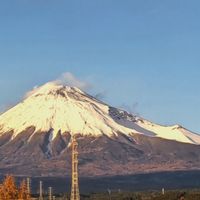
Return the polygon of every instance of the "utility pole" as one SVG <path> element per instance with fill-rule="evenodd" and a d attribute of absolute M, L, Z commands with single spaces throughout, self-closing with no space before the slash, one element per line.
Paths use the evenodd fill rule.
<path fill-rule="evenodd" d="M 109 189 L 108 188 L 109 200 L 111 200 L 111 190 Z"/>
<path fill-rule="evenodd" d="M 76 140 L 75 136 L 72 136 L 72 175 L 71 196 L 70 200 L 80 200 L 79 188 L 78 177 L 78 144 Z"/>
<path fill-rule="evenodd" d="M 30 197 L 31 194 L 31 182 L 29 176 L 27 179 L 27 192 Z"/>
<path fill-rule="evenodd" d="M 162 195 L 166 194 L 165 193 L 165 189 L 163 187 L 162 189 Z"/>
<path fill-rule="evenodd" d="M 52 200 L 52 187 L 49 187 L 48 190 L 49 195 L 47 196 L 49 196 L 49 200 Z"/>
<path fill-rule="evenodd" d="M 42 181 L 40 181 L 39 184 L 39 200 L 43 200 L 43 188 Z"/>

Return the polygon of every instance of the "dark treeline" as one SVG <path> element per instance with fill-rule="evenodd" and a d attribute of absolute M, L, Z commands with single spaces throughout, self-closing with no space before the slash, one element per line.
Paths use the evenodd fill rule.
<path fill-rule="evenodd" d="M 181 190 L 173 191 L 167 191 L 162 194 L 162 192 L 155 191 L 147 192 L 127 192 L 119 190 L 117 191 L 113 191 L 109 190 L 106 192 L 98 193 L 82 194 L 81 196 L 81 200 L 200 200 L 200 190 L 195 189 L 197 190 L 191 190 L 179 191 Z M 0 184 L 0 200 L 28 200 L 35 199 L 37 200 L 39 196 L 38 193 L 34 194 L 29 194 L 29 191 L 27 187 L 27 183 L 25 180 L 21 180 L 17 185 L 15 182 L 15 180 L 13 176 L 12 176 L 7 175 L 4 179 Z M 58 194 L 57 195 L 54 191 L 52 195 L 52 200 L 54 199 L 59 200 L 65 200 L 70 199 L 70 194 L 68 193 L 62 194 L 64 193 Z M 44 191 L 43 196 L 43 200 L 49 200 L 48 193 Z"/>
<path fill-rule="evenodd" d="M 164 194 L 164 195 L 159 192 L 114 192 L 108 193 L 110 192 L 104 193 L 97 193 L 81 195 L 81 200 L 200 200 L 200 190 L 193 190 L 185 192 L 183 191 L 169 191 Z M 56 199 L 57 200 L 65 200 L 70 199 L 70 195 L 69 194 L 65 195 L 60 195 L 55 195 Z M 44 199 L 44 200 L 48 200 L 48 199 L 47 195 Z"/>
<path fill-rule="evenodd" d="M 94 194 L 82 196 L 81 200 L 200 200 L 200 190 L 194 190 L 192 191 L 183 192 L 181 191 L 169 191 L 164 194 L 164 195 L 158 192 L 138 192 L 140 193 L 133 192 L 135 193 L 128 192 L 124 192 L 108 193 Z"/>

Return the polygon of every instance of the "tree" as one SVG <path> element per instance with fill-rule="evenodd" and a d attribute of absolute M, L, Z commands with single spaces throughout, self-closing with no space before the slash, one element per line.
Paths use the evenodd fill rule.
<path fill-rule="evenodd" d="M 8 175 L 7 175 L 3 182 L 3 183 L 0 187 L 0 199 L 3 200 L 17 200 L 18 198 L 18 193 L 17 188 L 15 184 L 15 180 L 12 176 Z"/>
<path fill-rule="evenodd" d="M 28 194 L 27 185 L 25 180 L 22 180 L 22 183 L 21 181 L 20 186 L 18 192 L 18 199 L 21 200 L 29 200 L 30 199 L 30 195 Z"/>
<path fill-rule="evenodd" d="M 29 193 L 28 192 L 26 181 L 24 180 L 20 183 L 20 187 L 18 189 L 17 186 L 15 184 L 15 180 L 12 175 L 7 175 L 2 184 L 0 184 L 0 200 L 30 200 L 31 198 Z"/>

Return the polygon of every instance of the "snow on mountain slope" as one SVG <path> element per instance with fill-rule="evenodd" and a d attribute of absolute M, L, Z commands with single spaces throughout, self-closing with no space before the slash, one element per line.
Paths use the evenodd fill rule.
<path fill-rule="evenodd" d="M 84 135 L 100 135 L 105 134 L 109 136 L 115 135 L 119 132 L 127 133 L 128 134 L 134 131 L 116 123 L 108 114 L 109 107 L 86 94 L 81 91 L 77 88 L 64 86 L 55 84 L 50 82 L 39 88 L 29 93 L 27 98 L 22 102 L 6 112 L 0 116 L 0 132 L 6 132 L 10 130 L 14 130 L 13 139 L 19 133 L 31 126 L 35 126 L 35 132 L 40 131 L 44 132 L 53 129 L 53 140 L 59 131 L 62 133 L 66 132 L 70 132 L 73 134 L 80 133 Z"/>
<path fill-rule="evenodd" d="M 187 143 L 200 144 L 200 135 L 193 133 L 182 127 L 178 125 L 170 126 L 163 126 L 156 124 L 144 119 L 131 115 L 125 111 L 121 111 L 117 109 L 113 108 L 112 107 L 111 114 L 115 120 L 116 121 L 120 124 L 127 127 L 135 130 L 140 133 L 142 133 L 148 136 L 151 136 L 158 137 L 171 140 L 175 140 L 181 142 Z"/>
<path fill-rule="evenodd" d="M 186 129 L 182 128 L 182 129 L 177 128 L 179 127 L 178 125 L 172 126 L 163 126 L 156 124 L 154 124 L 145 120 L 144 119 L 142 123 L 142 121 L 138 121 L 137 124 L 143 128 L 147 130 L 155 133 L 157 137 L 159 137 L 171 140 L 175 140 L 183 142 L 188 143 L 200 144 L 200 136 L 196 134 L 192 133 L 188 131 L 186 133 Z"/>
<path fill-rule="evenodd" d="M 181 132 L 194 143 L 199 144 L 200 144 L 200 139 L 199 135 L 188 130 L 179 125 L 177 125 L 173 128 L 177 129 Z"/>
<path fill-rule="evenodd" d="M 0 116 L 0 134 L 13 130 L 14 133 L 12 139 L 27 128 L 33 126 L 35 127 L 35 131 L 28 141 L 30 141 L 33 135 L 37 132 L 45 132 L 52 131 L 51 140 L 54 140 L 58 133 L 59 132 L 63 133 L 68 132 L 72 134 L 80 133 L 84 135 L 100 136 L 106 134 L 108 137 L 117 136 L 119 132 L 129 136 L 135 133 L 142 134 L 151 137 L 160 137 L 166 139 L 175 140 L 180 142 L 196 144 L 200 144 L 200 136 L 189 131 L 179 126 L 169 126 L 167 127 L 158 125 L 138 117 L 132 115 L 125 111 L 116 108 L 110 107 L 104 103 L 83 92 L 79 89 L 74 87 L 69 87 L 57 84 L 53 82 L 50 82 L 28 93 L 26 97 L 23 101 Z"/>

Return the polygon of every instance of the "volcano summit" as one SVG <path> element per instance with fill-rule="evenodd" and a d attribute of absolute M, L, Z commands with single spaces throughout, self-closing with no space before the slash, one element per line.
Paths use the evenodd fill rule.
<path fill-rule="evenodd" d="M 70 168 L 71 136 L 76 134 L 79 145 L 79 163 L 80 173 L 82 176 L 113 175 L 121 175 L 146 172 L 200 169 L 200 135 L 193 133 L 179 125 L 169 126 L 168 127 L 155 124 L 140 117 L 131 114 L 123 110 L 112 107 L 98 100 L 75 87 L 70 87 L 50 82 L 30 92 L 23 101 L 0 116 L 0 173 L 12 173 L 16 175 L 45 176 L 62 176 L 70 173 Z"/>

